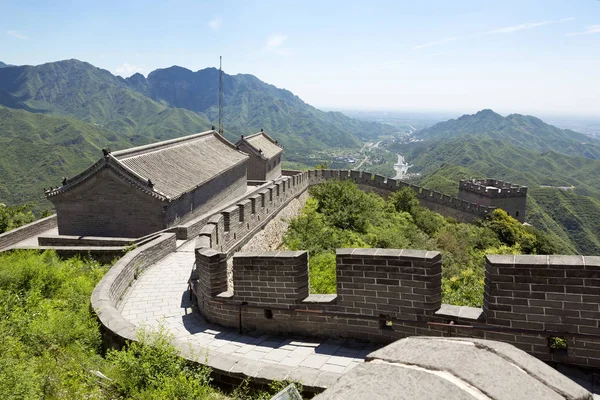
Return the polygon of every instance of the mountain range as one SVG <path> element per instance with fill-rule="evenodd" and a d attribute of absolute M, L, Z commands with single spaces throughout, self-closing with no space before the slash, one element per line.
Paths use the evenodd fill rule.
<path fill-rule="evenodd" d="M 34 66 L 11 66 L 0 63 L 0 200 L 10 205 L 35 200 L 41 209 L 50 205 L 43 199 L 42 188 L 59 185 L 63 176 L 72 176 L 99 158 L 104 146 L 115 150 L 181 136 L 209 129 L 218 119 L 218 70 L 209 68 L 194 72 L 177 66 L 151 72 L 147 77 L 137 74 L 125 79 L 90 64 L 75 59 Z M 487 177 L 509 180 L 530 187 L 527 222 L 545 230 L 558 242 L 564 253 L 600 254 L 600 142 L 577 132 L 557 128 L 531 116 L 512 114 L 504 117 L 490 110 L 483 110 L 473 115 L 466 115 L 415 132 L 409 141 L 396 141 L 387 148 L 403 155 L 413 165 L 411 172 L 421 172 L 420 184 L 452 194 L 457 192 L 458 178 Z M 307 104 L 288 90 L 276 88 L 251 75 L 242 74 L 234 75 L 223 74 L 224 123 L 226 136 L 231 140 L 264 129 L 286 147 L 286 156 L 311 154 L 316 150 L 325 150 L 354 148 L 381 136 L 389 137 L 396 132 L 391 125 L 354 119 L 338 112 L 323 112 Z"/>
<path fill-rule="evenodd" d="M 72 176 L 99 157 L 101 148 L 108 146 L 116 150 L 207 130 L 218 121 L 218 70 L 211 68 L 195 72 L 177 66 L 154 71 L 146 78 L 139 74 L 124 79 L 87 63 L 74 59 L 33 66 L 9 66 L 3 63 L 0 69 L 0 141 L 6 144 L 0 148 L 0 202 L 11 204 L 32 200 L 49 207 L 42 195 L 43 187 L 57 185 L 64 176 Z M 223 75 L 224 123 L 226 136 L 231 140 L 237 140 L 240 134 L 252 134 L 263 128 L 286 147 L 286 153 L 302 152 L 331 147 L 358 147 L 363 139 L 394 131 L 387 125 L 356 120 L 336 112 L 323 112 L 305 103 L 290 92 L 265 83 L 251 75 Z"/>
<path fill-rule="evenodd" d="M 487 177 L 506 180 L 529 187 L 527 221 L 537 227 L 545 230 L 558 242 L 562 244 L 562 251 L 567 253 L 600 254 L 600 142 L 582 134 L 548 125 L 536 117 L 514 114 L 504 117 L 490 110 L 483 110 L 473 115 L 469 115 L 437 124 L 414 134 L 416 141 L 391 144 L 390 150 L 404 155 L 413 166 L 410 172 L 420 172 L 419 184 L 451 194 L 458 194 L 458 179 L 479 178 Z"/>

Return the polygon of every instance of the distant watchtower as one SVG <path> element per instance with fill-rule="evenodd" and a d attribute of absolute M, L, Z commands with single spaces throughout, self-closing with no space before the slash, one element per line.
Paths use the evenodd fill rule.
<path fill-rule="evenodd" d="M 484 179 L 480 180 L 472 179 L 470 180 L 461 180 L 459 190 L 459 199 L 464 200 L 481 205 L 503 209 L 511 216 L 522 222 L 525 220 L 526 207 L 527 187 L 515 185 L 504 181 L 492 179 Z"/>

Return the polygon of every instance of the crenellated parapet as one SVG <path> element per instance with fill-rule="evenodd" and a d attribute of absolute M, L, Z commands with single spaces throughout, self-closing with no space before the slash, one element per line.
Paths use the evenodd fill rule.
<path fill-rule="evenodd" d="M 492 179 L 484 179 L 480 180 L 472 179 L 470 180 L 461 180 L 459 188 L 459 199 L 489 207 L 501 208 L 508 212 L 511 216 L 523 222 L 525 219 L 526 207 L 527 187 L 517 185 L 504 181 Z"/>
<path fill-rule="evenodd" d="M 439 252 L 401 249 L 338 249 L 336 257 L 336 294 L 309 294 L 308 254 L 303 251 L 283 252 L 238 253 L 233 256 L 233 287 L 225 290 L 226 254 L 199 246 L 196 250 L 196 262 L 199 279 L 195 289 L 199 310 L 208 320 L 244 331 L 255 331 L 267 333 L 367 340 L 386 344 L 409 335 L 474 337 L 507 342 L 543 360 L 600 368 L 600 300 L 599 289 L 600 257 L 564 256 L 487 256 L 486 263 L 485 293 L 482 308 L 460 307 L 442 304 L 442 258 Z M 565 347 L 555 347 L 559 342 Z"/>
<path fill-rule="evenodd" d="M 476 193 L 482 196 L 493 198 L 520 197 L 525 197 L 527 194 L 527 186 L 521 186 L 504 181 L 492 179 L 477 180 L 473 179 L 471 180 L 461 180 L 460 183 L 459 190 Z"/>

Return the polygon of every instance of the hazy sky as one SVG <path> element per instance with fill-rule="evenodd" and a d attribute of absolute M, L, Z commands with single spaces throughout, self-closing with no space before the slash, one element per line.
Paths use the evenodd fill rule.
<path fill-rule="evenodd" d="M 71 1 L 0 1 L 0 61 L 15 64 L 36 64 L 75 57 L 126 77 L 138 71 L 146 75 L 154 69 L 178 65 L 194 70 L 218 65 L 218 55 L 224 56 L 224 70 L 228 73 L 250 73 L 269 83 L 290 90 L 307 102 L 319 107 L 338 108 L 474 112 L 485 107 L 500 112 L 575 114 L 597 116 L 600 112 L 600 0 L 514 1 L 352 1 L 151 1 Z"/>

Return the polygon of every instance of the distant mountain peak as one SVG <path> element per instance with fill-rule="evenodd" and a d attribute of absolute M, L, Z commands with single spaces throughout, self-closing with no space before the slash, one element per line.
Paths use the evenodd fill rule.
<path fill-rule="evenodd" d="M 497 113 L 490 109 L 483 109 L 479 111 L 473 116 L 482 116 L 487 117 L 491 116 L 498 117 L 502 117 L 501 115 Z"/>

